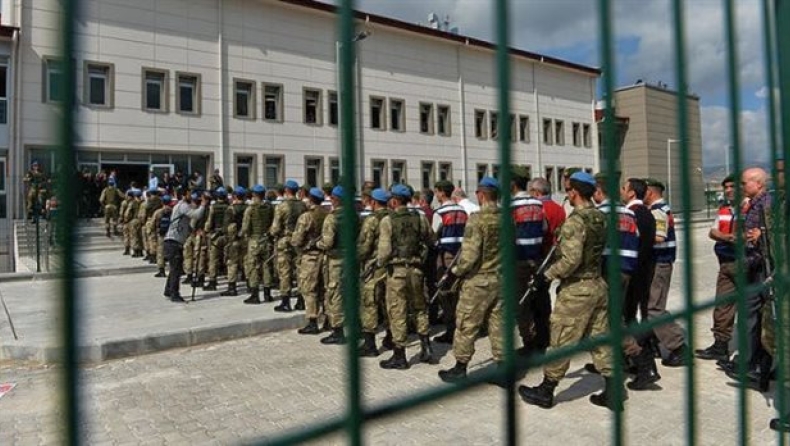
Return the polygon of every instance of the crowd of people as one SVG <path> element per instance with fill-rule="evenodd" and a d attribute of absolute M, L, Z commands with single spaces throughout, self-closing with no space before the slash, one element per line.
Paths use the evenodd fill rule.
<path fill-rule="evenodd" d="M 383 369 L 409 369 L 406 351 L 410 332 L 419 335 L 418 362 L 435 363 L 432 343 L 451 343 L 456 365 L 438 372 L 440 380 L 453 383 L 465 378 L 480 333 L 488 333 L 494 361 L 500 365 L 504 358 L 500 226 L 502 187 L 510 187 L 512 202 L 509 208 L 515 228 L 517 319 L 521 344 L 518 353 L 528 357 L 609 332 L 608 301 L 611 287 L 621 291 L 623 326 L 667 316 L 666 305 L 677 251 L 674 214 L 663 197 L 665 186 L 656 179 L 629 178 L 622 182 L 618 197 L 608 197 L 606 176 L 570 169 L 563 179 L 565 203 L 552 201 L 550 183 L 515 166 L 510 186 L 489 177 L 482 178 L 475 191 L 476 204 L 449 181 L 438 181 L 434 188 L 416 192 L 402 183 L 385 190 L 366 183 L 360 195 L 357 251 L 361 274 L 360 321 L 344 321 L 342 284 L 344 247 L 339 235 L 344 223 L 343 186 L 301 187 L 293 179 L 268 190 L 262 186 L 225 188 L 220 177 L 175 188 L 153 176 L 146 191 L 133 187 L 122 194 L 111 177 L 100 196 L 108 237 L 123 228 L 124 253 L 158 265 L 157 277 L 166 277 L 164 295 L 174 302 L 184 302 L 179 285 L 190 284 L 192 289 L 217 290 L 224 275 L 226 281 L 222 296 L 237 296 L 245 286 L 245 304 L 255 305 L 275 301 L 272 290 L 279 290 L 276 312 L 305 311 L 305 325 L 297 331 L 306 336 L 328 331 L 321 344 L 345 344 L 344 325 L 361 324 L 362 336 L 359 355 L 370 358 L 392 349 L 392 356 L 380 362 Z M 721 264 L 716 293 L 723 296 L 735 289 L 736 230 L 744 230 L 749 282 L 765 281 L 764 217 L 770 206 L 766 172 L 756 168 L 743 172 L 744 205 L 733 204 L 733 176 L 722 182 L 726 196 L 710 234 Z M 612 372 L 613 354 L 623 355 L 631 378 L 626 387 L 635 391 L 650 389 L 661 379 L 656 360 L 668 367 L 686 366 L 689 356 L 684 330 L 676 323 L 668 322 L 626 339 L 616 351 L 605 345 L 593 348 L 587 370 L 604 377 L 604 391 L 590 396 L 591 403 L 621 411 L 623 400 L 615 400 L 615 385 Z M 748 379 L 764 391 L 775 351 L 766 334 L 764 292 L 748 297 L 749 325 Z M 701 359 L 714 359 L 729 376 L 738 377 L 728 346 L 735 317 L 734 304 L 723 304 L 714 311 L 714 344 L 695 353 Z M 554 390 L 569 368 L 569 358 L 546 364 L 542 383 L 518 388 L 524 402 L 548 408 L 554 406 Z M 607 248 L 607 221 L 616 220 L 617 251 Z M 430 340 L 429 325 L 440 320 L 446 331 Z M 617 258 L 620 274 L 607 274 L 607 264 Z M 558 280 L 556 300 L 552 307 L 550 285 Z M 787 423 L 777 420 L 771 427 L 788 430 Z M 742 214 L 745 227 L 733 224 Z M 379 346 L 375 335 L 385 331 Z"/>

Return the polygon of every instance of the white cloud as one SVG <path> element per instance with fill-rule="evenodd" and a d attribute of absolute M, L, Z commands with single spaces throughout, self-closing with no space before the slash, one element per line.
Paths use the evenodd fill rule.
<path fill-rule="evenodd" d="M 729 108 L 720 106 L 707 106 L 701 108 L 701 117 L 703 164 L 709 167 L 724 167 L 727 159 L 727 151 L 732 143 L 732 130 L 730 112 Z M 745 165 L 764 163 L 770 159 L 766 112 L 762 110 L 742 110 L 740 118 L 741 161 Z M 730 167 L 734 167 L 734 160 L 730 159 Z"/>

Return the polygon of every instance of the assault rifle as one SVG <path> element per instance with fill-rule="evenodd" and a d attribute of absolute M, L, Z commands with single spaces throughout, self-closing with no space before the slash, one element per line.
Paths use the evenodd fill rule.
<path fill-rule="evenodd" d="M 377 268 L 377 262 L 374 258 L 374 260 L 370 261 L 368 265 L 362 272 L 360 276 L 362 282 L 365 282 L 370 279 L 370 278 L 374 273 Z"/>
<path fill-rule="evenodd" d="M 457 264 L 460 258 L 461 252 L 460 248 L 448 266 L 447 266 L 445 271 L 443 275 L 440 279 L 436 284 L 436 291 L 431 297 L 428 302 L 429 305 L 431 305 L 442 291 L 442 290 L 447 284 L 451 279 L 453 275 L 451 271 L 453 267 Z M 453 285 L 460 279 L 456 277 L 454 281 L 453 280 Z"/>
<path fill-rule="evenodd" d="M 528 283 L 526 291 L 519 301 L 519 305 L 523 305 L 526 300 L 529 296 L 531 294 L 537 290 L 539 278 L 543 277 L 544 274 L 553 258 L 557 248 L 558 244 L 554 244 L 549 252 L 537 270 L 533 274 Z"/>
<path fill-rule="evenodd" d="M 203 239 L 203 235 L 199 233 L 195 233 L 195 244 L 192 249 L 198 251 L 193 256 L 193 260 L 192 271 L 193 273 L 191 287 L 192 285 L 191 301 L 195 302 L 195 295 L 198 284 L 199 277 L 198 270 L 201 264 L 201 258 Z"/>

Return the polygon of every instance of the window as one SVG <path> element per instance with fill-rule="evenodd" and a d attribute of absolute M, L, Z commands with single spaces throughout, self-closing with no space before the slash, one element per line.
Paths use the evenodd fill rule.
<path fill-rule="evenodd" d="M 491 169 L 491 174 L 495 179 L 499 179 L 500 173 L 500 168 L 498 164 L 492 164 Z"/>
<path fill-rule="evenodd" d="M 267 156 L 264 160 L 264 185 L 268 188 L 272 187 L 277 184 L 283 182 L 283 157 Z"/>
<path fill-rule="evenodd" d="M 554 120 L 555 140 L 555 145 L 565 145 L 564 134 L 564 122 L 560 120 Z"/>
<path fill-rule="evenodd" d="M 393 160 L 392 165 L 391 172 L 392 184 L 398 184 L 406 182 L 406 161 L 398 160 Z"/>
<path fill-rule="evenodd" d="M 583 124 L 582 128 L 584 129 L 582 130 L 583 136 L 583 143 L 585 147 L 591 147 L 592 145 L 591 127 L 590 124 Z"/>
<path fill-rule="evenodd" d="M 385 102 L 384 98 L 370 96 L 370 125 L 371 129 L 381 130 L 385 130 L 384 104 Z"/>
<path fill-rule="evenodd" d="M 573 145 L 579 148 L 582 144 L 581 139 L 581 127 L 579 123 L 574 122 L 573 124 L 572 122 L 572 131 Z"/>
<path fill-rule="evenodd" d="M 372 180 L 376 188 L 385 187 L 386 179 L 386 161 L 382 160 L 372 160 L 371 164 L 372 166 Z"/>
<path fill-rule="evenodd" d="M 531 142 L 530 141 L 529 116 L 521 115 L 523 116 L 519 116 L 519 131 L 518 135 L 519 141 L 527 143 Z"/>
<path fill-rule="evenodd" d="M 323 158 L 305 157 L 305 183 L 311 187 L 320 187 L 323 183 Z"/>
<path fill-rule="evenodd" d="M 450 136 L 451 134 L 450 106 L 444 105 L 437 105 L 437 133 L 442 136 Z"/>
<path fill-rule="evenodd" d="M 447 162 L 439 163 L 439 180 L 444 181 L 452 181 L 453 177 L 452 172 L 452 163 Z"/>
<path fill-rule="evenodd" d="M 476 167 L 476 182 L 479 183 L 488 173 L 488 165 L 486 164 L 477 164 Z"/>
<path fill-rule="evenodd" d="M 475 110 L 474 118 L 475 124 L 475 136 L 478 138 L 483 139 L 487 137 L 486 126 L 486 111 L 480 110 Z"/>
<path fill-rule="evenodd" d="M 552 119 L 543 119 L 543 143 L 547 145 L 552 145 L 553 138 L 552 125 Z"/>
<path fill-rule="evenodd" d="M 593 169 L 591 168 L 585 168 L 584 171 L 589 174 L 592 174 L 593 173 Z"/>
<path fill-rule="evenodd" d="M 336 185 L 340 183 L 340 164 L 338 158 L 330 158 L 330 181 Z"/>
<path fill-rule="evenodd" d="M 395 131 L 401 132 L 405 131 L 404 101 L 400 99 L 389 99 L 390 109 L 390 130 Z"/>
<path fill-rule="evenodd" d="M 549 183 L 551 192 L 552 190 L 552 193 L 555 189 L 554 184 L 555 186 L 554 173 L 554 168 L 552 167 L 546 167 L 545 170 L 545 178 Z"/>
<path fill-rule="evenodd" d="M 423 161 L 421 164 L 421 187 L 424 189 L 428 189 L 432 188 L 435 182 L 435 162 L 427 162 Z"/>
<path fill-rule="evenodd" d="M 527 178 L 532 179 L 532 166 L 530 165 L 525 165 L 522 167 L 524 167 L 526 172 Z"/>
<path fill-rule="evenodd" d="M 255 82 L 244 80 L 234 80 L 234 117 L 250 119 L 255 119 Z"/>
<path fill-rule="evenodd" d="M 236 157 L 235 178 L 238 186 L 241 186 L 245 188 L 250 188 L 254 182 L 254 156 L 239 155 Z"/>
<path fill-rule="evenodd" d="M 491 139 L 498 140 L 498 132 L 499 128 L 498 113 L 493 111 L 489 111 Z"/>
<path fill-rule="evenodd" d="M 8 100 L 7 85 L 7 72 L 8 72 L 6 63 L 0 59 L 0 124 L 7 124 L 8 118 L 7 104 Z M 0 176 L 4 175 L 5 170 L 0 171 Z M 2 201 L 1 197 L 0 201 Z"/>
<path fill-rule="evenodd" d="M 6 178 L 5 178 L 7 170 L 6 162 L 6 158 L 0 158 L 0 218 L 7 218 L 7 212 L 6 203 L 7 199 L 6 194 Z"/>
<path fill-rule="evenodd" d="M 61 89 L 61 85 L 63 73 L 62 64 L 59 60 L 48 58 L 44 58 L 43 63 L 44 79 L 42 83 L 44 85 L 43 94 L 43 102 L 62 102 L 64 93 Z"/>
<path fill-rule="evenodd" d="M 113 81 L 112 83 L 113 71 L 112 65 L 86 61 L 84 67 L 84 78 L 83 82 L 84 96 L 84 103 L 89 106 L 100 107 L 107 107 L 109 108 L 113 106 L 112 95 Z"/>
<path fill-rule="evenodd" d="M 193 114 L 200 114 L 200 79 L 199 75 L 189 74 L 177 74 L 178 90 L 178 94 L 177 98 L 178 104 L 177 113 Z"/>
<path fill-rule="evenodd" d="M 517 136 L 518 136 L 517 132 L 516 123 L 516 117 L 513 113 L 510 116 L 510 137 L 513 142 L 517 141 Z"/>
<path fill-rule="evenodd" d="M 564 192 L 565 180 L 566 168 L 561 166 L 556 168 L 557 174 L 558 189 L 556 189 L 560 192 Z"/>
<path fill-rule="evenodd" d="M 147 111 L 157 111 L 164 112 L 168 111 L 167 90 L 168 71 L 163 71 L 143 68 L 143 77 L 144 81 L 143 90 L 143 109 Z"/>
<path fill-rule="evenodd" d="M 427 134 L 434 134 L 433 121 L 433 104 L 425 103 L 420 103 L 419 106 L 420 133 Z"/>
<path fill-rule="evenodd" d="M 281 85 L 268 84 L 264 84 L 263 88 L 264 90 L 264 102 L 263 119 L 267 121 L 283 122 L 283 89 Z"/>
<path fill-rule="evenodd" d="M 337 92 L 333 91 L 328 91 L 328 122 L 330 126 L 337 126 L 339 122 L 338 101 L 338 97 Z"/>
<path fill-rule="evenodd" d="M 321 97 L 321 91 L 319 90 L 305 88 L 303 91 L 303 110 L 304 108 L 303 123 L 310 125 L 321 125 L 322 110 Z"/>

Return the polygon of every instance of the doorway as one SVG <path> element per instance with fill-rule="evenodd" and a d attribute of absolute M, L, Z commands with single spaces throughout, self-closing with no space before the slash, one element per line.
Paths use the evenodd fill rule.
<path fill-rule="evenodd" d="M 136 182 L 139 189 L 146 189 L 148 184 L 148 178 L 149 164 L 121 164 L 103 163 L 101 167 L 108 175 L 114 170 L 116 174 L 117 187 L 123 191 L 127 190 L 130 186 L 132 181 Z"/>

